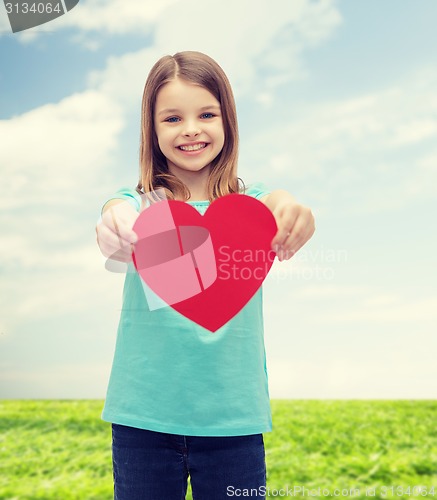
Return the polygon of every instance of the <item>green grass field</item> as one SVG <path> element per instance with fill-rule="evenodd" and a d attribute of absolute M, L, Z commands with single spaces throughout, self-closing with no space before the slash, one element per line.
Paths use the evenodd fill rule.
<path fill-rule="evenodd" d="M 268 473 L 267 486 L 271 489 L 268 498 L 290 498 L 290 492 L 299 497 L 320 498 L 350 496 L 354 498 L 437 498 L 437 401 L 330 401 L 272 400 L 274 432 L 264 435 Z M 110 425 L 100 420 L 103 401 L 23 401 L 7 400 L 0 403 L 0 499 L 9 500 L 110 500 L 112 495 L 111 444 Z"/>

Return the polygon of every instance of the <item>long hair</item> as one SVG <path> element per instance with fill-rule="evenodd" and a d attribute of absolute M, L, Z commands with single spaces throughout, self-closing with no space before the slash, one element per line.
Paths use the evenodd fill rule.
<path fill-rule="evenodd" d="M 228 78 L 220 66 L 210 57 L 202 53 L 194 51 L 183 51 L 172 56 L 167 55 L 158 60 L 152 68 L 145 83 L 142 102 L 140 145 L 140 173 L 137 191 L 147 193 L 160 188 L 164 189 L 167 197 L 173 200 L 176 196 L 186 200 L 190 198 L 190 192 L 183 182 L 169 172 L 166 159 L 160 149 L 154 126 L 155 105 L 158 92 L 167 83 L 177 78 L 199 85 L 209 91 L 220 103 L 225 139 L 223 148 L 216 158 L 211 162 L 207 188 L 208 196 L 210 201 L 227 194 L 240 192 L 239 178 L 237 176 L 238 148 L 239 144 L 238 128 L 235 101 Z"/>

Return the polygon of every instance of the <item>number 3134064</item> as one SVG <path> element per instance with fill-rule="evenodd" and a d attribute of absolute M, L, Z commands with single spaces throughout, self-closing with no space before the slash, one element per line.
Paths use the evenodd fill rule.
<path fill-rule="evenodd" d="M 22 14 L 34 14 L 38 13 L 41 14 L 45 13 L 49 14 L 54 12 L 59 13 L 63 13 L 60 3 L 42 2 L 37 3 L 5 3 L 7 13 L 9 14 L 13 13 Z"/>

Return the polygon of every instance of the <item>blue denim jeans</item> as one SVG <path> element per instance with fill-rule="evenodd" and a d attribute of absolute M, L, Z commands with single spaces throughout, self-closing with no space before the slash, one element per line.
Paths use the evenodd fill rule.
<path fill-rule="evenodd" d="M 187 436 L 157 432 L 112 424 L 112 438 L 114 493 L 114 500 L 184 500 L 186 495 L 188 475 L 190 478 L 193 500 L 223 500 L 238 496 L 243 497 L 243 490 L 248 490 L 251 494 L 249 498 L 265 499 L 266 472 L 263 434 L 242 436 L 212 437 Z"/>

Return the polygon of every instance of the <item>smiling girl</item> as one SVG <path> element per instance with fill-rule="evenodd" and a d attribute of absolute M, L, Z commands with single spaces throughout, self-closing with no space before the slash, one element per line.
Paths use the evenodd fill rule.
<path fill-rule="evenodd" d="M 168 307 L 156 310 L 149 310 L 140 278 L 135 271 L 126 274 L 121 315 L 112 370 L 102 418 L 112 424 L 113 444 L 114 496 L 115 500 L 179 500 L 185 498 L 189 476 L 194 500 L 223 500 L 238 491 L 251 491 L 251 498 L 265 498 L 266 472 L 263 433 L 272 429 L 265 354 L 261 287 L 236 316 L 213 334 Z M 168 198 L 184 201 L 203 214 L 214 199 L 233 193 L 242 193 L 257 198 L 273 212 L 278 229 L 271 245 L 280 260 L 291 258 L 314 233 L 314 219 L 310 210 L 299 204 L 285 190 L 267 191 L 260 183 L 244 188 L 237 177 L 238 133 L 235 103 L 229 81 L 220 66 L 205 54 L 189 51 L 161 58 L 150 71 L 143 94 L 140 157 L 140 178 L 136 189 L 121 189 L 104 204 L 101 221 L 97 226 L 97 240 L 103 255 L 131 264 L 132 246 L 138 239 L 132 228 L 141 210 L 147 209 L 146 194 L 162 188 Z"/>

